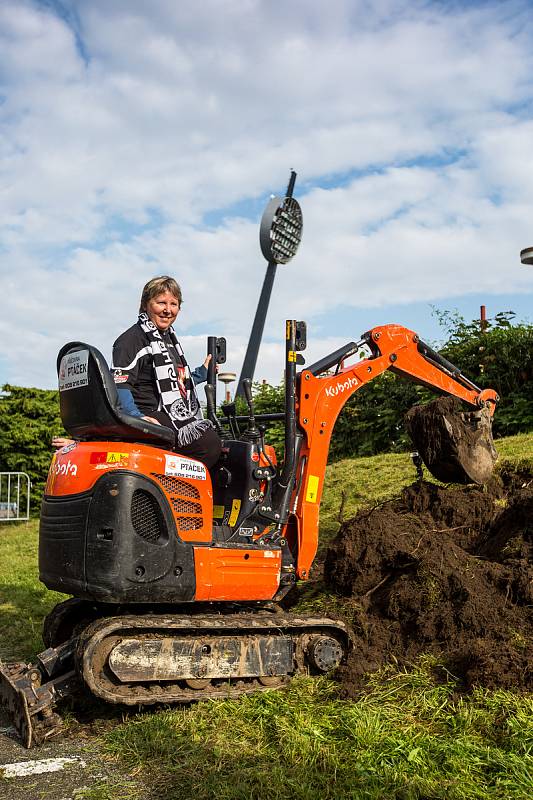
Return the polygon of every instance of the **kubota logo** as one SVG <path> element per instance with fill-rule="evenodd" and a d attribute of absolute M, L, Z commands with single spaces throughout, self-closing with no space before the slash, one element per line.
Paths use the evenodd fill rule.
<path fill-rule="evenodd" d="M 73 477 L 77 476 L 77 464 L 72 464 L 69 460 L 66 464 L 62 463 L 60 464 L 56 463 L 54 468 L 56 475 L 61 475 L 65 476 L 69 475 Z"/>
<path fill-rule="evenodd" d="M 330 387 L 326 388 L 326 395 L 332 397 L 336 396 L 340 393 L 343 393 L 351 389 L 358 384 L 358 378 L 352 377 L 343 382 L 338 384 L 334 387 Z"/>

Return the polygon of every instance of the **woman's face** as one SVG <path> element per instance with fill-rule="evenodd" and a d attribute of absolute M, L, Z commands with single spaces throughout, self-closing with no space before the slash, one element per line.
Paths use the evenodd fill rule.
<path fill-rule="evenodd" d="M 148 301 L 146 312 L 152 322 L 156 325 L 159 330 L 164 331 L 168 329 L 174 322 L 180 310 L 178 299 L 167 290 Z"/>

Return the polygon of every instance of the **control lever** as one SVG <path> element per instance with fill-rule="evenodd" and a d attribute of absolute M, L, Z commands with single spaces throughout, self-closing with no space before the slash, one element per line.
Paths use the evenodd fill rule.
<path fill-rule="evenodd" d="M 240 432 L 237 422 L 235 418 L 236 414 L 236 406 L 235 402 L 229 402 L 221 405 L 221 409 L 229 425 L 232 436 L 234 439 L 238 439 Z"/>
<path fill-rule="evenodd" d="M 207 383 L 205 387 L 206 400 L 207 404 L 207 414 L 208 418 L 213 424 L 220 436 L 222 433 L 222 428 L 216 414 L 215 399 L 215 388 L 212 383 Z"/>
<path fill-rule="evenodd" d="M 255 419 L 253 398 L 252 393 L 252 380 L 249 378 L 244 378 L 242 382 L 243 391 L 249 411 L 249 419 L 247 428 L 243 434 L 242 439 L 249 441 L 259 441 L 262 435 L 256 425 Z"/>

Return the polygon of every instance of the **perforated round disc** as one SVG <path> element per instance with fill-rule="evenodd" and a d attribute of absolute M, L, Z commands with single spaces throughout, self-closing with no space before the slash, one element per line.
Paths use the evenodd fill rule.
<path fill-rule="evenodd" d="M 283 200 L 274 196 L 268 204 L 262 217 L 260 229 L 260 243 L 262 252 L 267 261 L 282 264 L 288 263 L 296 253 L 302 237 L 303 223 L 302 211 L 298 202 L 293 197 L 287 197 Z"/>

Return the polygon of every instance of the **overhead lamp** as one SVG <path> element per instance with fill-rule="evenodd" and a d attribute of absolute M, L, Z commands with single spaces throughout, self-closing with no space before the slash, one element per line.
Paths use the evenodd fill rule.
<path fill-rule="evenodd" d="M 520 253 L 521 263 L 525 265 L 533 265 L 533 246 L 523 249 Z"/>

